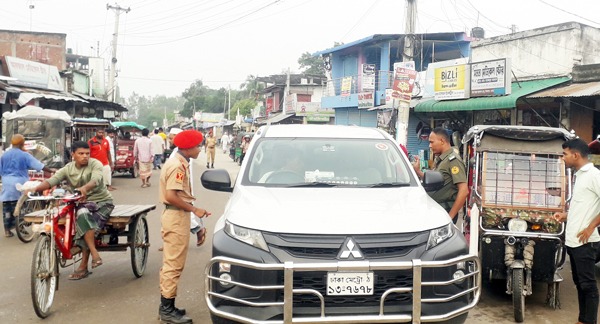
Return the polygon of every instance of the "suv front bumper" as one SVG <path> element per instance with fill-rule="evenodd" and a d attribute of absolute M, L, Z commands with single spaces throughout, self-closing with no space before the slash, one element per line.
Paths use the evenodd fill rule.
<path fill-rule="evenodd" d="M 267 264 L 251 262 L 225 257 L 214 257 L 208 264 L 205 271 L 205 298 L 211 313 L 217 316 L 244 323 L 344 323 L 436 322 L 448 320 L 464 314 L 477 305 L 481 291 L 481 277 L 480 262 L 477 256 L 465 255 L 442 261 L 424 261 L 417 259 L 410 261 L 345 261 L 321 263 L 297 263 L 291 262 Z M 296 275 L 302 273 L 355 272 L 374 272 L 376 277 L 379 273 L 394 271 L 409 273 L 411 283 L 406 286 L 388 288 L 382 293 L 377 295 L 378 306 L 355 306 L 345 303 L 333 306 L 326 303 L 322 290 L 298 288 Z M 464 276 L 455 278 L 432 278 L 431 274 L 438 270 L 456 269 L 460 263 L 464 269 Z M 318 307 L 303 307 L 301 303 L 294 303 L 294 296 L 302 297 L 306 295 L 318 298 Z M 252 282 L 244 282 L 249 276 L 242 276 L 240 281 L 235 273 L 251 273 L 261 278 Z M 407 302 L 390 303 L 389 300 L 400 295 L 408 295 Z M 231 268 L 231 278 L 220 275 L 230 271 L 223 271 L 222 264 Z M 272 282 L 277 284 L 256 284 L 256 282 Z"/>

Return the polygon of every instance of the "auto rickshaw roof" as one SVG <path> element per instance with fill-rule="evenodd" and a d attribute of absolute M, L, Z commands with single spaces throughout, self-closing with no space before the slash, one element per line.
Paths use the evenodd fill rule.
<path fill-rule="evenodd" d="M 140 130 L 147 128 L 142 125 L 140 125 L 132 121 L 121 121 L 119 122 L 113 122 L 111 123 L 113 127 L 118 128 L 136 128 Z"/>
<path fill-rule="evenodd" d="M 61 120 L 67 123 L 71 123 L 71 118 L 66 111 L 61 111 L 48 109 L 44 109 L 38 106 L 28 105 L 16 111 L 10 112 L 6 112 L 2 114 L 3 119 L 7 120 L 20 119 L 40 119 Z"/>
<path fill-rule="evenodd" d="M 503 125 L 477 125 L 470 128 L 464 136 L 462 140 L 463 144 L 467 143 L 477 136 L 482 138 L 486 132 L 487 133 L 498 137 L 526 141 L 547 141 L 553 139 L 561 138 L 565 140 L 574 139 L 576 135 L 562 128 L 535 126 Z"/>

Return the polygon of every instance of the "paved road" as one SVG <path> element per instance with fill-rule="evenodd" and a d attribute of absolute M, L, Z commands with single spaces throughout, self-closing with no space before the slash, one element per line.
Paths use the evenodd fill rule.
<path fill-rule="evenodd" d="M 92 276 L 80 281 L 68 281 L 67 276 L 73 268 L 61 269 L 60 288 L 57 292 L 51 316 L 43 321 L 37 318 L 31 305 L 30 288 L 30 266 L 34 244 L 23 244 L 16 238 L 0 238 L 0 272 L 2 276 L 0 283 L 0 323 L 63 323 L 72 322 L 95 323 L 157 323 L 156 317 L 159 301 L 158 274 L 161 262 L 161 253 L 157 250 L 160 245 L 160 206 L 147 215 L 151 245 L 149 259 L 145 275 L 137 280 L 131 271 L 130 252 L 103 252 L 104 265 L 94 270 Z M 204 246 L 196 248 L 194 238 L 189 239 L 191 244 L 186 267 L 181 280 L 177 301 L 178 306 L 185 307 L 196 323 L 209 323 L 209 315 L 202 297 L 204 267 L 210 256 L 210 235 Z M 526 300 L 526 323 L 576 323 L 577 305 L 576 294 L 567 264 L 562 273 L 565 279 L 561 289 L 562 309 L 554 311 L 543 306 L 547 287 L 543 285 L 535 285 L 533 295 Z M 512 303 L 509 295 L 504 294 L 504 288 L 501 284 L 493 287 L 485 287 L 481 301 L 477 308 L 470 313 L 467 323 L 512 323 Z M 158 175 L 160 171 L 153 172 L 150 188 L 140 189 L 141 180 L 126 177 L 114 177 L 114 185 L 119 189 L 113 192 L 116 204 L 157 204 Z M 197 197 L 201 205 L 214 214 L 206 222 L 210 230 L 223 210 L 229 194 L 204 190 L 199 183 L 199 175 L 205 168 L 205 156 L 203 152 L 195 165 Z M 215 167 L 228 169 L 234 179 L 239 167 L 225 155 L 218 152 Z"/>

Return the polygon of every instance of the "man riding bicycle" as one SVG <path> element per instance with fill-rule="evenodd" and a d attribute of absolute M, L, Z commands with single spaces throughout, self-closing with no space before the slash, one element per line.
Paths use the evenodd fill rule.
<path fill-rule="evenodd" d="M 72 144 L 72 161 L 59 170 L 49 179 L 44 181 L 31 191 L 41 192 L 59 184 L 64 180 L 72 188 L 80 192 L 82 197 L 79 201 L 84 202 L 77 207 L 77 214 L 75 244 L 83 250 L 82 259 L 79 268 L 68 277 L 72 280 L 85 279 L 90 273 L 87 266 L 91 253 L 92 258 L 91 267 L 93 269 L 103 264 L 95 245 L 95 233 L 100 230 L 108 219 L 114 207 L 112 197 L 103 181 L 103 166 L 101 162 L 90 157 L 90 149 L 88 143 L 77 141 Z"/>

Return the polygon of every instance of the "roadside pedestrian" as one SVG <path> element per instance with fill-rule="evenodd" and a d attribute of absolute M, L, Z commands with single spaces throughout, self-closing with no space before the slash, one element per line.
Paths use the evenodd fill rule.
<path fill-rule="evenodd" d="M 48 172 L 56 171 L 47 167 L 25 150 L 25 139 L 23 135 L 19 134 L 15 134 L 11 139 L 12 148 L 7 150 L 0 158 L 0 175 L 2 178 L 2 189 L 0 195 L 0 200 L 3 206 L 3 216 L 5 235 L 7 237 L 14 237 L 12 230 L 16 228 L 14 212 L 16 205 L 22 194 L 16 188 L 16 184 L 22 184 L 29 180 L 29 176 L 28 172 L 30 169 L 38 171 L 42 170 Z"/>
<path fill-rule="evenodd" d="M 209 168 L 214 168 L 215 152 L 216 142 L 217 140 L 213 134 L 213 130 L 209 130 L 208 135 L 205 140 L 205 151 L 207 154 L 207 162 L 206 167 Z M 209 165 L 210 162 L 210 167 Z"/>
<path fill-rule="evenodd" d="M 150 138 L 152 141 L 152 151 L 154 156 L 153 163 L 153 168 L 154 170 L 159 169 L 161 169 L 162 156 L 163 156 L 165 148 L 165 140 L 159 134 L 159 130 L 155 129 L 153 134 Z"/>
<path fill-rule="evenodd" d="M 115 141 L 116 141 L 115 135 L 116 137 L 116 130 L 108 128 L 106 130 L 105 128 L 106 138 L 109 143 L 111 160 L 110 159 L 111 165 L 111 173 L 109 174 L 108 185 L 109 190 L 116 190 L 116 188 L 112 186 L 112 169 L 113 171 L 116 163 Z"/>
<path fill-rule="evenodd" d="M 430 196 L 447 211 L 454 224 L 457 223 L 459 213 L 465 204 L 468 193 L 468 188 L 465 167 L 461 159 L 455 152 L 451 145 L 450 138 L 446 129 L 439 127 L 433 129 L 429 136 L 429 146 L 433 154 L 437 156 L 435 160 L 435 166 L 434 170 L 438 171 L 442 174 L 444 181 L 443 187 L 436 191 L 429 192 Z M 424 174 L 420 167 L 420 161 L 417 155 L 412 165 L 420 179 Z"/>
<path fill-rule="evenodd" d="M 98 160 L 102 163 L 103 167 L 103 176 L 104 180 L 103 182 L 107 187 L 109 191 L 117 189 L 110 185 L 111 181 L 112 165 L 113 165 L 111 156 L 110 151 L 110 145 L 108 141 L 105 137 L 105 131 L 102 129 L 96 129 L 96 135 L 89 140 L 88 143 L 90 151 L 90 157 Z"/>
<path fill-rule="evenodd" d="M 575 170 L 575 182 L 569 208 L 568 213 L 555 213 L 554 218 L 560 222 L 566 221 L 565 243 L 570 260 L 572 275 L 577 291 L 579 307 L 578 323 L 596 323 L 599 303 L 599 294 L 595 276 L 595 265 L 600 239 L 597 229 L 600 224 L 600 171 L 588 160 L 589 146 L 581 139 L 568 140 L 562 144 L 564 165 Z"/>
<path fill-rule="evenodd" d="M 67 278 L 71 280 L 79 280 L 87 277 L 92 272 L 88 272 L 88 262 L 91 255 L 91 269 L 101 266 L 103 262 L 95 246 L 95 236 L 97 231 L 101 230 L 114 208 L 112 197 L 104 183 L 102 163 L 90 157 L 90 149 L 86 142 L 77 141 L 72 144 L 72 161 L 59 170 L 49 179 L 44 181 L 32 191 L 41 192 L 66 181 L 68 185 L 81 193 L 84 204 L 79 204 L 77 211 L 75 245 L 82 249 L 82 257 L 79 267 Z M 90 210 L 92 203 L 94 208 Z"/>
<path fill-rule="evenodd" d="M 152 150 L 152 140 L 148 137 L 149 131 L 146 127 L 142 131 L 142 137 L 135 140 L 134 145 L 134 158 L 139 167 L 140 176 L 142 183 L 141 187 L 143 188 L 150 187 L 150 178 L 152 174 L 152 165 L 154 158 Z"/>
<path fill-rule="evenodd" d="M 251 138 L 250 135 L 244 135 L 242 139 L 241 148 L 241 154 L 239 162 L 239 165 L 241 165 L 246 154 L 246 152 L 249 146 Z"/>
<path fill-rule="evenodd" d="M 222 149 L 224 154 L 227 153 L 227 150 L 229 142 L 229 136 L 227 132 L 226 132 L 222 135 L 221 140 Z"/>
<path fill-rule="evenodd" d="M 211 212 L 193 205 L 195 199 L 191 192 L 190 169 L 189 158 L 197 158 L 201 150 L 202 134 L 194 130 L 185 130 L 176 135 L 173 141 L 178 148 L 175 158 L 167 160 L 162 169 L 160 179 L 159 199 L 165 206 L 161 219 L 161 236 L 163 240 L 163 262 L 160 272 L 160 281 L 161 303 L 159 307 L 160 320 L 169 323 L 192 323 L 192 319 L 185 315 L 185 311 L 175 307 L 175 301 L 179 279 L 184 268 L 186 260 L 189 240 L 190 219 L 187 213 L 191 213 L 201 218 L 210 216 Z"/>

